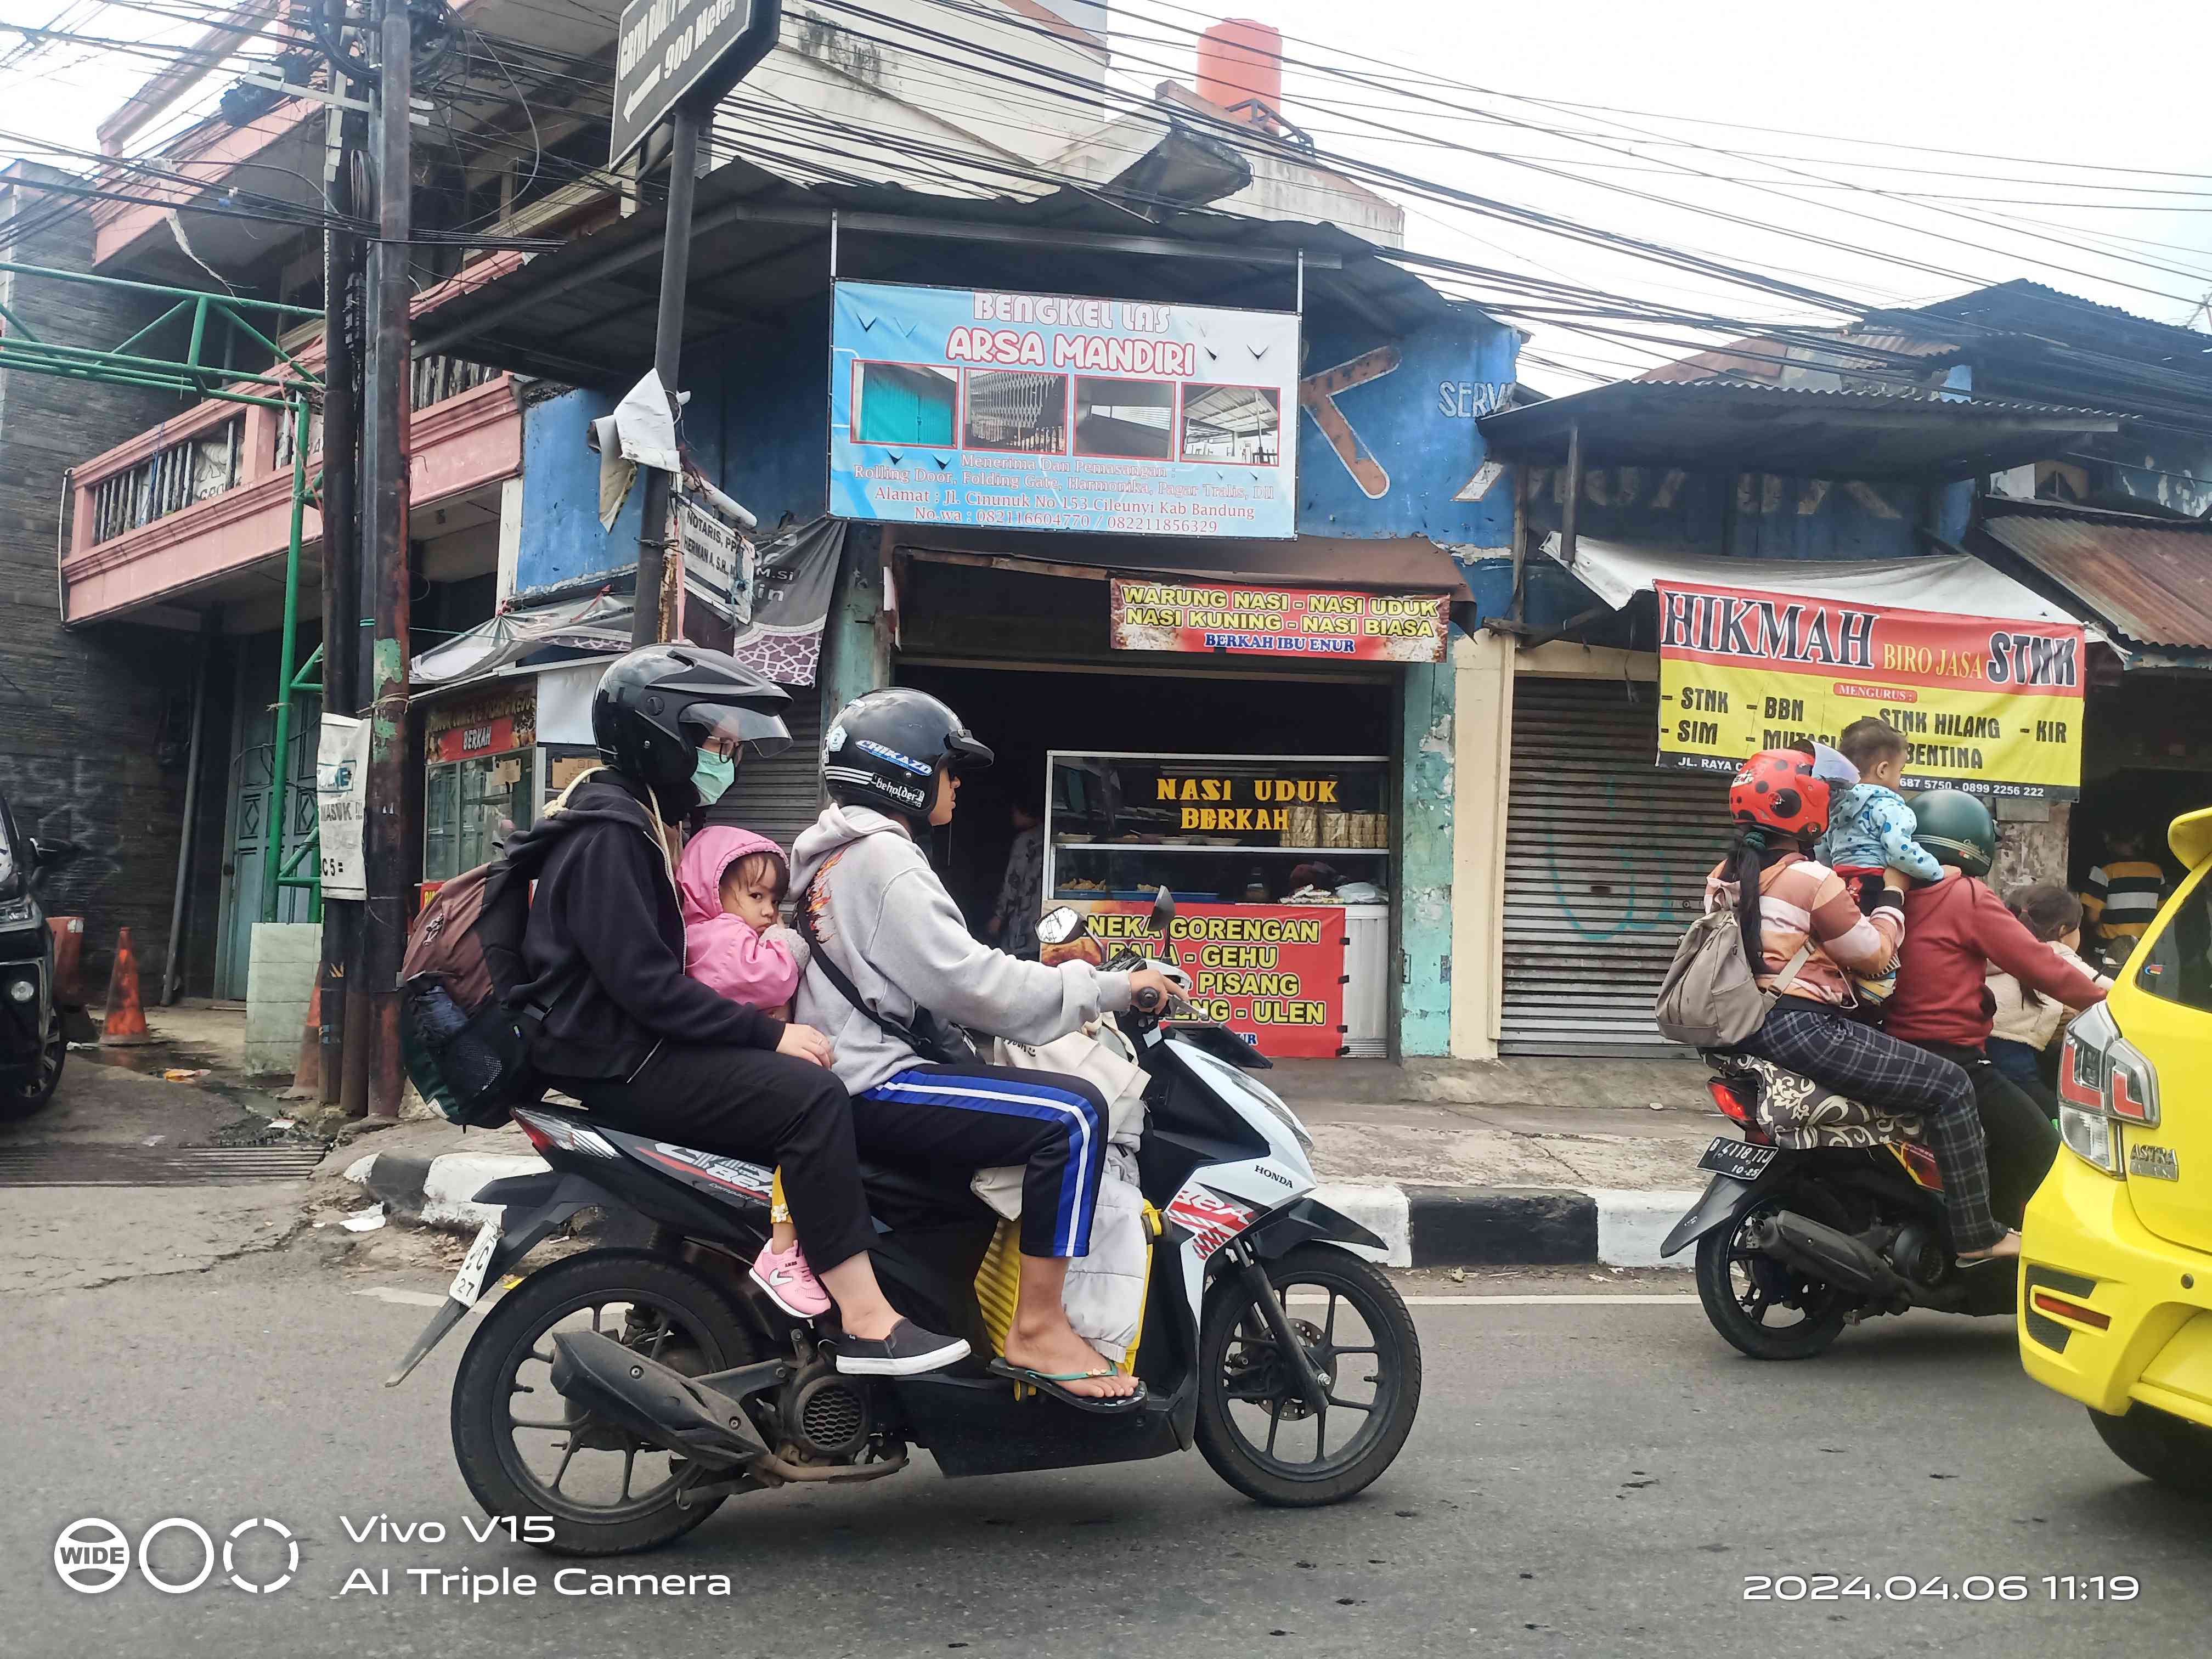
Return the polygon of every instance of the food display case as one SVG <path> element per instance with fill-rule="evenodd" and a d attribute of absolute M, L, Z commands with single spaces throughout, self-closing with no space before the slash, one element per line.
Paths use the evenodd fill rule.
<path fill-rule="evenodd" d="M 1161 945 L 1193 975 L 1199 1002 L 1270 1055 L 1379 1054 L 1384 1053 L 1391 884 L 1391 766 L 1388 757 L 1367 755 L 1297 757 L 1172 753 L 1054 751 L 1048 755 L 1045 903 L 1073 902 L 1091 914 L 1095 931 L 1135 940 L 1157 888 L 1165 886 L 1177 902 L 1174 936 Z"/>

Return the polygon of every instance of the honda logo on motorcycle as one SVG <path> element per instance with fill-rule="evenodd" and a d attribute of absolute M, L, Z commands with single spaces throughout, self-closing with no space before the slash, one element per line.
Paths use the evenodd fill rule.
<path fill-rule="evenodd" d="M 1181 1189 L 1164 1211 L 1164 1215 L 1191 1234 L 1194 1251 L 1202 1260 L 1211 1256 L 1250 1225 L 1256 1209 L 1192 1183 Z"/>

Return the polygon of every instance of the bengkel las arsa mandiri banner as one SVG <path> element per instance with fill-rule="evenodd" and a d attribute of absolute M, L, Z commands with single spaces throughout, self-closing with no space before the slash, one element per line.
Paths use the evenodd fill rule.
<path fill-rule="evenodd" d="M 1299 324 L 1297 314 L 1039 293 L 843 282 L 835 284 L 830 374 L 830 512 L 839 519 L 912 524 L 1177 536 L 1281 538 L 1294 536 Z"/>
<path fill-rule="evenodd" d="M 1190 905 L 1179 909 L 1165 941 L 1152 929 L 1149 902 L 1110 900 L 1069 901 L 1087 915 L 1091 930 L 1111 951 L 1131 944 L 1154 958 L 1174 961 L 1193 979 L 1193 1001 L 1205 1014 L 1236 1030 L 1270 1058 L 1335 1057 L 1345 1045 L 1345 964 L 1347 921 L 1340 906 Z"/>
<path fill-rule="evenodd" d="M 1957 787 L 1989 795 L 2072 800 L 2080 793 L 2085 634 L 2078 624 L 1971 617 L 1749 589 L 1658 582 L 1661 665 L 1658 763 L 1660 766 L 1731 772 L 1753 752 L 1808 738 L 1832 744 L 1851 721 L 1873 714 L 1898 728 L 1908 740 L 1904 778 L 1910 787 Z"/>

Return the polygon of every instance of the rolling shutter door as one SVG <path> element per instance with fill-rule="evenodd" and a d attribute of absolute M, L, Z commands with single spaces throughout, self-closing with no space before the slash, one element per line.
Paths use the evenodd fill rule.
<path fill-rule="evenodd" d="M 716 819 L 733 823 L 771 838 L 788 854 L 796 836 L 818 817 L 821 720 L 821 695 L 817 686 L 791 686 L 792 700 L 783 715 L 794 739 L 789 750 L 768 760 L 748 760 L 740 766 L 735 784 L 713 814 Z"/>
<path fill-rule="evenodd" d="M 1704 878 L 1729 844 L 1723 778 L 1656 769 L 1656 685 L 1619 684 L 1521 676 L 1515 685 L 1505 892 L 1501 1054 L 1527 1055 L 1665 1057 L 1692 1054 L 1661 1038 L 1651 1018 L 1650 1006 L 1682 931 L 1699 911 Z"/>

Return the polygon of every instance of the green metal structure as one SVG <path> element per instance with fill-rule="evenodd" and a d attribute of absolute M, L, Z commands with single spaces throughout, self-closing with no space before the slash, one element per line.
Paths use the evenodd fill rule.
<path fill-rule="evenodd" d="M 292 699 L 295 693 L 322 689 L 305 678 L 320 660 L 320 647 L 303 667 L 295 661 L 303 514 L 311 495 L 307 465 L 311 411 L 324 390 L 320 379 L 248 319 L 258 313 L 279 334 L 287 320 L 324 319 L 321 310 L 0 260 L 0 272 L 56 282 L 131 290 L 173 302 L 159 315 L 112 348 L 80 347 L 44 340 L 5 304 L 0 304 L 0 368 L 104 384 L 151 389 L 282 410 L 291 423 L 292 487 L 272 762 L 271 809 L 265 818 L 259 921 L 274 921 L 283 886 L 308 888 L 313 919 L 321 919 L 319 837 L 310 837 L 288 865 L 279 867 L 283 827 L 286 820 Z M 225 324 L 265 348 L 290 374 L 242 373 L 204 361 L 210 321 Z M 146 343 L 167 326 L 188 325 L 188 342 L 183 357 L 154 356 Z M 294 872 L 304 859 L 314 873 L 301 878 Z"/>

